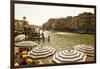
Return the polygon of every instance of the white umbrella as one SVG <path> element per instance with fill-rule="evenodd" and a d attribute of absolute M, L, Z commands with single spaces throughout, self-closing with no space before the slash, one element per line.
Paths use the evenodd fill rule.
<path fill-rule="evenodd" d="M 39 47 L 35 48 L 28 53 L 28 56 L 34 59 L 37 58 L 44 58 L 54 54 L 55 53 L 55 49 L 51 47 L 43 46 L 44 47 Z"/>
<path fill-rule="evenodd" d="M 25 47 L 29 46 L 33 47 L 31 46 L 36 46 L 36 43 L 32 41 L 22 41 L 15 44 L 15 45 L 20 47 L 21 46 Z"/>
<path fill-rule="evenodd" d="M 81 44 L 82 45 L 75 45 L 74 49 L 85 53 L 89 56 L 94 56 L 94 47 L 93 46 Z"/>
<path fill-rule="evenodd" d="M 15 38 L 15 41 L 20 41 L 25 40 L 25 35 L 23 34 L 19 34 L 21 35 L 17 35 Z"/>
<path fill-rule="evenodd" d="M 57 53 L 53 56 L 53 61 L 57 63 L 64 63 L 77 62 L 84 62 L 86 60 L 87 56 L 83 53 L 79 51 L 74 50 L 70 50 L 66 49 L 68 50 L 61 51 Z"/>

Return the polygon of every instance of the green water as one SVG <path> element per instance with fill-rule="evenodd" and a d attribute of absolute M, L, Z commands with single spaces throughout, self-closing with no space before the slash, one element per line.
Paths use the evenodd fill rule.
<path fill-rule="evenodd" d="M 56 32 L 46 31 L 46 34 L 44 31 L 45 39 L 44 44 L 42 40 L 40 41 L 40 45 L 45 45 L 49 47 L 49 46 L 55 48 L 57 52 L 60 51 L 68 49 L 73 49 L 74 46 L 78 44 L 87 44 L 93 46 L 95 46 L 95 38 L 94 40 L 95 36 L 92 34 L 80 34 L 76 33 L 62 32 Z M 45 63 L 43 64 L 48 64 L 53 63 L 52 60 L 52 56 L 44 59 L 40 59 Z M 94 57 L 88 57 L 86 61 L 94 61 Z M 47 36 L 50 35 L 50 41 L 49 43 Z"/>

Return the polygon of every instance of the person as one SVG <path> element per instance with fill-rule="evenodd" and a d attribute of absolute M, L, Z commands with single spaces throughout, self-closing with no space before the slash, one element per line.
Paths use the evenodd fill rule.
<path fill-rule="evenodd" d="M 35 29 L 32 29 L 32 41 L 34 41 L 35 35 Z"/>
<path fill-rule="evenodd" d="M 32 65 L 33 64 L 33 60 L 30 58 L 28 58 L 26 59 L 27 65 Z"/>
<path fill-rule="evenodd" d="M 50 35 L 48 35 L 48 42 L 50 42 Z"/>
<path fill-rule="evenodd" d="M 27 31 L 27 30 L 25 26 L 24 29 L 25 39 L 26 41 Z"/>
<path fill-rule="evenodd" d="M 43 44 L 45 41 L 44 33 L 42 32 Z"/>
<path fill-rule="evenodd" d="M 32 35 L 32 31 L 30 27 L 29 26 L 27 33 L 29 41 L 30 40 L 31 40 Z"/>
<path fill-rule="evenodd" d="M 20 61 L 20 65 L 27 65 L 26 58 L 21 58 Z"/>

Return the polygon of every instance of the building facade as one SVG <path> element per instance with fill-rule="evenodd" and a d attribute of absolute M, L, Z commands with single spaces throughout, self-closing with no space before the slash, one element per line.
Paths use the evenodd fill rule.
<path fill-rule="evenodd" d="M 95 31 L 95 26 L 96 28 L 95 24 L 96 26 L 95 22 L 96 23 L 95 19 L 95 15 L 92 13 L 85 12 L 83 13 L 82 13 L 76 16 L 69 16 L 65 18 L 59 18 L 49 19 L 47 23 L 43 24 L 43 28 L 47 29 L 51 29 L 61 31 L 69 31 L 73 32 L 86 33 L 94 33 Z"/>
<path fill-rule="evenodd" d="M 24 28 L 28 28 L 29 26 L 28 21 L 20 20 L 15 20 L 15 30 L 22 30 L 23 32 Z"/>
<path fill-rule="evenodd" d="M 85 32 L 83 33 L 87 32 L 85 33 L 91 33 L 95 32 L 95 22 L 96 24 L 95 19 L 95 15 L 91 13 L 83 12 L 85 13 L 82 13 L 75 17 L 74 18 L 73 20 L 75 28 L 74 26 L 75 29 L 76 27 L 76 31 L 81 32 Z"/>

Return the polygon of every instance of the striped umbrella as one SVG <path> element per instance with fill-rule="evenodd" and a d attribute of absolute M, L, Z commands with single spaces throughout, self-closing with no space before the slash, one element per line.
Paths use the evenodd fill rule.
<path fill-rule="evenodd" d="M 84 62 L 85 61 L 87 56 L 83 53 L 79 51 L 73 50 L 66 49 L 68 50 L 61 51 L 57 53 L 53 56 L 53 61 L 57 63 L 64 63 L 77 62 Z"/>
<path fill-rule="evenodd" d="M 94 47 L 89 45 L 85 45 L 83 44 L 81 45 L 75 45 L 74 49 L 85 53 L 89 56 L 94 56 Z"/>
<path fill-rule="evenodd" d="M 34 59 L 39 58 L 44 58 L 54 54 L 55 53 L 55 49 L 51 47 L 43 46 L 44 47 L 39 46 L 41 47 L 37 47 L 32 50 L 28 53 L 28 56 Z"/>

